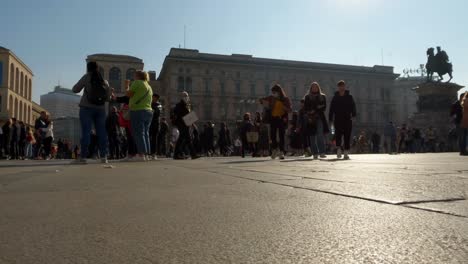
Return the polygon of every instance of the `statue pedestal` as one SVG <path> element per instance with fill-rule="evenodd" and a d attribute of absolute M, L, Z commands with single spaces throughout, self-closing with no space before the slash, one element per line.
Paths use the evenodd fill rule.
<path fill-rule="evenodd" d="M 411 117 L 410 120 L 409 127 L 422 129 L 424 131 L 430 127 L 434 128 L 441 141 L 447 143 L 449 131 L 453 128 L 453 124 L 449 115 L 451 106 L 458 98 L 458 91 L 464 87 L 453 83 L 444 83 L 428 82 L 420 84 L 414 89 L 418 96 L 418 112 Z"/>

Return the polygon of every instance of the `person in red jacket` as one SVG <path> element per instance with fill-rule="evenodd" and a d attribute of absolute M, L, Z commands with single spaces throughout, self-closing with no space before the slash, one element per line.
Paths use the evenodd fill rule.
<path fill-rule="evenodd" d="M 284 90 L 280 85 L 276 84 L 271 89 L 272 95 L 261 99 L 260 101 L 267 109 L 265 117 L 266 121 L 270 122 L 270 127 L 271 131 L 270 135 L 272 151 L 272 155 L 271 158 L 274 159 L 279 156 L 280 159 L 284 159 L 285 147 L 285 132 L 287 127 L 288 121 L 288 115 L 292 110 L 291 104 L 291 100 L 287 96 Z M 279 137 L 279 141 L 278 143 L 277 137 Z"/>

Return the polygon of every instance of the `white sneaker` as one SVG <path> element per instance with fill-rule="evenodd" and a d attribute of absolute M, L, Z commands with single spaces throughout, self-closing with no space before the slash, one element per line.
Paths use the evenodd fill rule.
<path fill-rule="evenodd" d="M 338 148 L 337 153 L 337 158 L 340 159 L 342 158 L 342 152 L 341 148 Z"/>
<path fill-rule="evenodd" d="M 157 155 L 153 155 L 152 158 L 152 160 L 156 160 L 154 161 L 158 160 L 158 159 Z"/>
<path fill-rule="evenodd" d="M 284 152 L 282 151 L 280 151 L 279 158 L 280 160 L 284 160 L 285 158 Z"/>
<path fill-rule="evenodd" d="M 344 153 L 344 158 L 345 160 L 349 160 L 350 159 L 349 155 L 349 151 L 347 150 L 345 150 Z"/>
<path fill-rule="evenodd" d="M 109 163 L 107 158 L 101 158 L 101 163 L 104 164 L 108 164 Z"/>

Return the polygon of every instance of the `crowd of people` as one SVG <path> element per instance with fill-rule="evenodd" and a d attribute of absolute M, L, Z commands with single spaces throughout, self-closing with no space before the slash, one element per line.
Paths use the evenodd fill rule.
<path fill-rule="evenodd" d="M 75 93 L 83 92 L 80 103 L 81 142 L 79 146 L 72 146 L 70 141 L 59 139 L 54 145 L 53 123 L 44 111 L 35 122 L 34 128 L 29 127 L 13 118 L 5 123 L 0 130 L 0 156 L 9 159 L 75 159 L 75 163 L 86 164 L 88 159 L 98 159 L 107 164 L 109 159 L 135 161 L 145 161 L 154 160 L 161 156 L 182 159 L 234 155 L 285 159 L 285 155 L 311 157 L 315 159 L 324 158 L 333 153 L 339 159 L 349 159 L 350 153 L 405 153 L 438 152 L 458 149 L 461 155 L 467 155 L 468 115 L 468 93 L 463 94 L 452 106 L 450 115 L 453 119 L 454 127 L 449 139 L 443 140 L 437 137 L 436 131 L 431 127 L 425 129 L 411 128 L 404 124 L 398 127 L 391 122 L 386 125 L 382 136 L 376 131 L 361 131 L 352 138 L 353 122 L 357 115 L 355 102 L 344 81 L 337 82 L 337 90 L 329 102 L 317 81 L 311 84 L 310 89 L 301 101 L 300 108 L 294 112 L 291 101 L 280 85 L 274 85 L 271 89 L 271 95 L 257 100 L 264 107 L 262 112 L 244 114 L 242 120 L 237 122 L 236 130 L 233 134 L 226 123 L 215 124 L 207 122 L 198 127 L 197 118 L 192 109 L 190 97 L 187 92 L 182 92 L 178 101 L 174 108 L 170 110 L 170 120 L 162 117 L 163 110 L 159 95 L 154 93 L 148 82 L 148 74 L 143 71 L 136 71 L 133 81 L 127 80 L 125 94 L 117 95 L 100 73 L 96 62 L 88 62 L 87 72 L 72 89 Z M 111 104 L 108 115 L 106 110 Z"/>

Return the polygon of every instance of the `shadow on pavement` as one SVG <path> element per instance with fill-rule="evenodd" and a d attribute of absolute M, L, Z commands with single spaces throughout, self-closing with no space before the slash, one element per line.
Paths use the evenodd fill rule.
<path fill-rule="evenodd" d="M 267 162 L 272 161 L 271 159 L 267 159 L 265 160 L 246 160 L 230 161 L 220 163 L 222 164 L 239 164 L 250 163 L 254 163 Z"/>
<path fill-rule="evenodd" d="M 347 161 L 349 160 L 341 159 L 333 158 L 335 159 L 320 159 L 320 161 L 327 162 L 338 162 L 343 161 Z"/>

